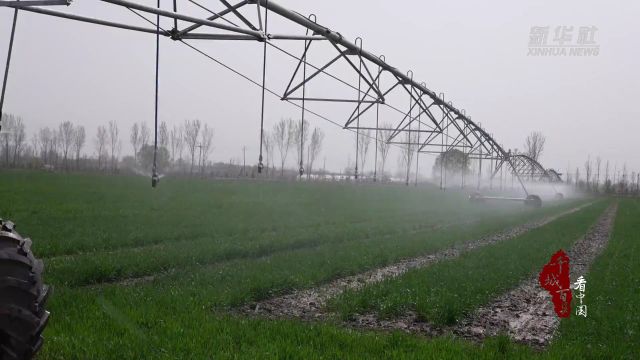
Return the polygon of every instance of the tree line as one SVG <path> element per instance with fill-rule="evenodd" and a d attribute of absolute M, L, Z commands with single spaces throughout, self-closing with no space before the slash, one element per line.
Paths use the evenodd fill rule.
<path fill-rule="evenodd" d="M 85 127 L 65 120 L 57 126 L 40 128 L 27 139 L 26 124 L 22 117 L 4 113 L 2 117 L 2 131 L 0 135 L 0 166 L 7 168 L 42 168 L 52 170 L 92 170 L 106 172 L 118 172 L 123 168 L 127 170 L 141 170 L 150 175 L 154 156 L 154 133 L 146 122 L 135 123 L 130 127 L 128 141 L 134 156 L 122 156 L 123 142 L 127 140 L 116 121 L 111 121 L 98 127 L 94 137 L 88 139 Z M 160 173 L 206 174 L 223 173 L 225 177 L 246 176 L 256 176 L 257 166 L 250 166 L 248 171 L 245 163 L 239 164 L 232 159 L 227 163 L 211 163 L 209 159 L 214 148 L 214 129 L 198 119 L 192 119 L 170 128 L 165 121 L 161 122 L 158 131 L 157 165 Z M 263 153 L 266 177 L 305 175 L 308 179 L 312 176 L 321 152 L 325 135 L 319 127 L 311 128 L 309 122 L 282 118 L 263 134 Z M 640 195 L 640 172 L 630 171 L 625 164 L 620 168 L 598 157 L 593 159 L 589 156 L 583 167 L 576 167 L 574 171 L 568 167 L 563 175 L 565 183 L 585 192 L 614 194 L 631 194 Z M 436 179 L 442 166 L 453 175 L 463 172 L 470 173 L 470 161 L 460 150 L 452 150 L 446 154 L 437 156 L 431 173 Z M 392 133 L 392 124 L 383 124 L 377 133 L 376 150 L 377 163 L 375 167 L 379 179 L 384 180 L 385 168 L 391 144 L 386 141 Z M 406 132 L 406 143 L 401 146 L 398 160 L 399 170 L 408 185 L 412 163 L 418 149 L 416 143 L 417 132 Z M 371 143 L 375 138 L 368 129 L 358 133 L 358 160 L 356 164 L 349 163 L 344 171 L 347 176 L 353 175 L 357 166 L 361 176 L 365 174 L 365 167 Z M 523 153 L 538 161 L 544 150 L 546 139 L 541 132 L 533 132 L 526 139 Z M 287 170 L 286 166 L 290 153 L 294 151 L 296 171 Z"/>
<path fill-rule="evenodd" d="M 285 175 L 285 167 L 287 159 L 292 149 L 296 158 L 296 164 L 299 175 L 302 176 L 306 173 L 308 179 L 311 177 L 314 165 L 320 154 L 325 136 L 324 132 L 318 127 L 312 129 L 308 121 L 296 121 L 290 118 L 285 119 L 283 118 L 273 125 L 273 129 L 263 131 L 263 153 L 267 177 L 277 172 L 276 161 L 279 161 L 281 177 Z M 279 160 L 274 156 L 275 150 L 278 150 Z"/>
<path fill-rule="evenodd" d="M 145 122 L 134 123 L 129 130 L 127 137 L 115 120 L 98 126 L 95 135 L 89 139 L 84 126 L 65 121 L 54 127 L 44 127 L 34 132 L 28 141 L 26 124 L 22 117 L 3 113 L 0 137 L 0 166 L 7 168 L 36 168 L 69 171 L 79 170 L 86 171 L 119 172 L 123 170 L 142 171 L 146 174 L 150 174 L 155 154 L 159 173 L 203 174 L 217 170 L 224 172 L 226 176 L 249 174 L 245 167 L 232 160 L 227 163 L 211 163 L 209 159 L 214 148 L 214 129 L 198 119 L 187 120 L 170 128 L 164 121 L 158 126 L 157 153 L 155 147 L 154 130 Z M 301 123 L 292 119 L 282 119 L 269 131 L 264 131 L 263 146 L 266 163 L 266 170 L 269 176 L 277 176 L 274 150 L 277 149 L 280 156 L 280 175 L 284 176 L 287 157 L 294 150 L 298 165 L 304 168 L 309 178 L 321 152 L 325 134 L 320 128 L 312 128 L 308 122 Z M 127 146 L 131 147 L 131 155 L 122 155 Z M 257 168 L 251 166 L 251 173 L 255 174 Z"/>
<path fill-rule="evenodd" d="M 98 170 L 108 172 L 118 172 L 121 166 L 146 170 L 151 170 L 155 150 L 153 132 L 145 122 L 134 123 L 130 130 L 128 139 L 132 149 L 133 156 L 121 156 L 126 138 L 116 121 L 110 121 L 106 124 L 98 126 L 94 137 L 88 140 L 85 127 L 65 120 L 55 127 L 44 127 L 33 133 L 28 142 L 25 122 L 22 117 L 3 113 L 0 153 L 2 167 L 55 169 L 68 171 L 73 170 Z M 214 129 L 195 118 L 195 120 L 185 120 L 183 124 L 176 125 L 170 131 L 166 122 L 161 123 L 158 130 L 158 149 L 157 154 L 158 166 L 161 171 L 183 169 L 193 175 L 196 166 L 203 167 L 207 163 L 213 147 Z"/>
<path fill-rule="evenodd" d="M 572 186 L 581 191 L 591 193 L 596 193 L 633 195 L 640 195 L 640 172 L 629 171 L 625 163 L 620 171 L 616 164 L 612 170 L 608 160 L 603 164 L 602 158 L 596 157 L 594 161 L 589 155 L 583 166 L 583 174 L 580 167 L 576 167 L 574 172 L 568 165 L 565 174 L 565 183 Z M 541 132 L 533 132 L 526 138 L 525 145 L 525 154 L 537 161 L 544 150 L 546 138 Z"/>
<path fill-rule="evenodd" d="M 76 126 L 68 121 L 63 122 L 56 128 L 45 127 L 34 133 L 28 142 L 25 122 L 22 117 L 9 114 L 2 114 L 2 133 L 0 133 L 0 139 L 2 143 L 1 154 L 3 167 L 19 167 L 32 166 L 38 163 L 42 165 L 50 165 L 55 164 L 65 169 L 80 168 L 81 152 L 86 142 L 86 132 L 84 126 Z"/>

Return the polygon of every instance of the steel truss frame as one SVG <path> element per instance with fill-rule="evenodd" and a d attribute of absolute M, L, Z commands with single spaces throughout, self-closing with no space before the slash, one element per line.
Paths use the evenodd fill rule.
<path fill-rule="evenodd" d="M 525 179 L 532 181 L 543 182 L 558 183 L 562 182 L 561 175 L 553 169 L 546 169 L 536 160 L 524 154 L 517 154 L 511 156 L 513 167 L 512 169 L 515 174 Z M 495 170 L 492 175 L 492 178 L 499 172 L 504 163 L 502 160 L 497 165 Z"/>
<path fill-rule="evenodd" d="M 425 83 L 414 80 L 412 71 L 404 73 L 389 64 L 383 56 L 377 56 L 365 50 L 361 37 L 351 42 L 338 32 L 317 23 L 315 15 L 305 16 L 282 7 L 272 0 L 242 0 L 234 4 L 226 0 L 209 0 L 206 7 L 194 0 L 186 0 L 205 12 L 201 17 L 180 13 L 178 0 L 164 0 L 173 4 L 172 12 L 156 7 L 145 6 L 128 0 L 99 0 L 132 11 L 155 26 L 150 27 L 121 23 L 54 10 L 48 7 L 71 4 L 71 0 L 25 0 L 21 1 L 0 1 L 0 7 L 14 8 L 14 21 L 19 10 L 105 26 L 152 34 L 183 42 L 188 40 L 237 41 L 255 41 L 264 44 L 262 88 L 263 92 L 261 121 L 259 170 L 262 170 L 262 147 L 264 115 L 264 94 L 266 90 L 265 78 L 267 70 L 267 47 L 274 48 L 298 60 L 281 98 L 282 100 L 296 103 L 302 109 L 302 123 L 306 112 L 328 119 L 306 108 L 308 102 L 355 104 L 353 111 L 347 117 L 342 127 L 356 134 L 356 179 L 358 175 L 358 136 L 365 136 L 364 131 L 375 130 L 375 142 L 379 141 L 378 131 L 386 130 L 392 133 L 385 141 L 396 146 L 408 146 L 419 154 L 439 154 L 456 149 L 463 151 L 470 159 L 489 160 L 492 165 L 492 179 L 505 164 L 518 179 L 524 191 L 528 195 L 523 179 L 558 181 L 559 174 L 551 174 L 538 163 L 522 155 L 511 155 L 486 131 L 461 109 L 446 101 L 443 93 L 437 94 L 428 88 Z M 305 90 L 321 74 L 351 88 L 354 97 L 308 97 Z M 300 26 L 304 33 L 296 34 L 278 34 L 268 30 L 269 14 L 274 14 L 289 22 Z M 313 65 L 309 51 L 314 44 L 327 44 L 336 52 L 334 57 L 320 65 Z M 385 106 L 398 114 L 395 127 L 385 128 L 380 126 L 380 106 Z M 348 76 L 336 76 L 328 70 L 339 62 L 347 65 L 357 80 L 357 87 L 344 79 Z M 276 42 L 281 40 L 303 43 L 301 56 L 297 56 L 280 48 Z M 3 85 L 2 100 L 6 85 L 15 27 L 11 35 L 11 41 Z M 387 99 L 392 95 L 406 99 L 408 107 L 391 104 Z M 160 18 L 173 20 L 174 27 L 168 31 L 159 26 Z M 375 124 L 367 125 L 364 116 L 375 108 Z M 143 17 L 141 13 L 157 17 L 155 23 Z M 218 4 L 221 10 L 211 10 L 214 3 Z M 188 43 L 191 48 L 213 59 Z M 400 134 L 409 134 L 404 141 Z M 301 163 L 300 174 L 304 171 Z M 377 173 L 377 163 L 373 180 Z"/>

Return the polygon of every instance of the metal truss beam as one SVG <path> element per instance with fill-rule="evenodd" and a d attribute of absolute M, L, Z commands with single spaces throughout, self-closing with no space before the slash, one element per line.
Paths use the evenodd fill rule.
<path fill-rule="evenodd" d="M 438 96 L 424 84 L 414 80 L 412 71 L 404 73 L 389 64 L 383 56 L 376 56 L 362 48 L 362 42 L 359 38 L 352 42 L 339 33 L 317 23 L 314 15 L 307 17 L 282 7 L 273 0 L 243 0 L 231 5 L 230 0 L 218 0 L 223 7 L 220 11 L 213 11 L 191 0 L 193 4 L 208 12 L 205 16 L 199 17 L 178 13 L 177 0 L 173 0 L 173 12 L 127 0 L 99 0 L 134 11 L 138 11 L 173 20 L 173 30 L 163 30 L 153 21 L 154 29 L 50 10 L 37 6 L 70 5 L 70 0 L 24 0 L 20 1 L 0 1 L 0 7 L 6 7 L 89 23 L 164 36 L 180 41 L 193 48 L 186 40 L 256 41 L 264 43 L 263 72 L 266 71 L 266 50 L 268 44 L 297 59 L 296 67 L 281 98 L 286 101 L 302 101 L 302 111 L 317 114 L 305 108 L 305 101 L 332 103 L 355 103 L 356 107 L 342 126 L 359 134 L 361 130 L 380 130 L 391 131 L 391 135 L 384 141 L 393 144 L 416 146 L 416 153 L 441 153 L 460 148 L 469 158 L 497 160 L 492 177 L 506 163 L 527 192 L 519 176 L 537 177 L 548 179 L 559 177 L 544 169 L 539 163 L 507 151 L 488 133 L 461 110 L 444 100 L 444 95 Z M 323 73 L 359 91 L 354 98 L 307 97 L 304 90 L 311 80 Z M 305 35 L 268 33 L 267 28 L 267 15 L 273 13 L 306 29 Z M 327 42 L 339 53 L 322 66 L 314 66 L 307 61 L 310 45 L 318 41 Z M 357 88 L 341 78 L 326 71 L 342 58 L 357 75 L 359 83 Z M 379 105 L 385 105 L 401 114 L 402 118 L 392 128 L 379 125 Z M 272 44 L 272 40 L 305 41 L 304 52 L 300 58 Z M 398 88 L 403 88 L 402 95 L 409 98 L 408 112 L 386 102 L 387 96 Z M 360 119 L 376 104 L 376 126 L 360 126 Z M 246 5 L 255 5 L 258 11 L 258 22 L 252 21 L 244 12 Z M 224 30 L 220 33 L 195 33 L 202 27 Z M 385 90 L 380 86 L 383 75 L 392 79 Z M 401 133 L 409 133 L 408 141 L 395 141 Z M 293 85 L 301 69 L 305 69 L 301 81 Z M 427 134 L 423 140 L 419 136 L 414 140 L 410 133 Z M 178 19 L 188 24 L 182 29 L 178 29 Z M 305 74 L 307 65 L 315 70 L 309 75 Z M 233 22 L 224 16 L 232 16 L 240 21 Z M 302 88 L 302 97 L 292 95 Z M 263 74 L 263 93 L 264 97 L 265 86 Z M 422 115 L 429 119 L 423 122 Z M 369 69 L 376 69 L 375 74 Z M 225 24 L 217 20 L 225 20 Z M 433 150 L 440 147 L 439 152 Z"/>
<path fill-rule="evenodd" d="M 237 10 L 248 3 L 248 1 L 244 0 L 233 6 L 222 11 L 217 13 L 212 16 L 208 17 L 207 20 L 212 21 L 223 17 L 227 14 L 232 12 L 233 10 Z M 184 29 L 177 32 L 175 36 L 180 37 L 190 32 L 203 26 L 202 24 L 193 24 Z"/>
<path fill-rule="evenodd" d="M 37 6 L 51 6 L 62 5 L 67 6 L 71 4 L 71 0 L 24 0 L 22 1 L 0 1 L 0 7 L 4 6 L 18 8 L 20 9 L 28 7 Z"/>
<path fill-rule="evenodd" d="M 264 41 L 266 37 L 263 32 L 255 30 L 240 28 L 241 27 L 227 25 L 186 15 L 155 8 L 124 0 L 100 0 L 100 1 L 122 6 L 126 8 L 133 9 L 165 17 L 186 21 L 192 23 L 229 31 L 253 36 L 260 41 Z"/>

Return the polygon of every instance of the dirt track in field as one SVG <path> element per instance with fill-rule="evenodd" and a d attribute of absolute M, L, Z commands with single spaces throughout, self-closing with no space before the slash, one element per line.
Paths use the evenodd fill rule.
<path fill-rule="evenodd" d="M 550 294 L 539 286 L 537 274 L 524 282 L 520 286 L 501 296 L 491 303 L 479 309 L 468 318 L 463 320 L 453 329 L 453 333 L 459 336 L 474 340 L 481 340 L 487 337 L 502 334 L 507 334 L 516 341 L 536 347 L 545 347 L 552 338 L 560 322 L 554 312 Z M 584 237 L 577 241 L 568 253 L 570 260 L 570 277 L 572 285 L 578 277 L 586 274 L 591 264 L 606 246 L 611 234 L 617 209 L 617 203 L 608 208 L 594 225 L 589 230 Z"/>
<path fill-rule="evenodd" d="M 355 275 L 335 280 L 329 283 L 312 289 L 302 290 L 289 294 L 246 305 L 240 308 L 239 312 L 247 315 L 271 318 L 297 318 L 305 320 L 320 320 L 332 315 L 326 311 L 325 306 L 328 300 L 347 290 L 358 289 L 365 285 L 396 277 L 411 269 L 425 267 L 440 261 L 454 258 L 465 252 L 471 251 L 480 247 L 512 239 L 529 231 L 547 224 L 559 218 L 577 212 L 591 203 L 573 208 L 562 213 L 506 229 L 498 233 L 494 234 L 431 254 L 398 262 L 394 264 Z M 363 315 L 348 325 L 359 327 L 386 329 L 400 329 L 432 334 L 434 330 L 428 324 L 417 322 L 413 314 L 408 314 L 405 318 L 383 321 L 378 320 L 374 315 Z"/>

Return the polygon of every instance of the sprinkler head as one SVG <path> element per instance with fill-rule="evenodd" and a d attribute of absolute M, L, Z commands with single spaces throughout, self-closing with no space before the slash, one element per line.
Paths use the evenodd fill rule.
<path fill-rule="evenodd" d="M 304 168 L 302 166 L 299 168 L 299 172 L 300 176 L 303 176 L 304 172 Z"/>
<path fill-rule="evenodd" d="M 262 173 L 262 171 L 264 167 L 263 163 L 262 162 L 261 160 L 258 165 L 258 173 Z"/>
<path fill-rule="evenodd" d="M 160 181 L 160 177 L 156 174 L 153 174 L 152 177 L 152 186 L 154 189 L 158 185 Z"/>

